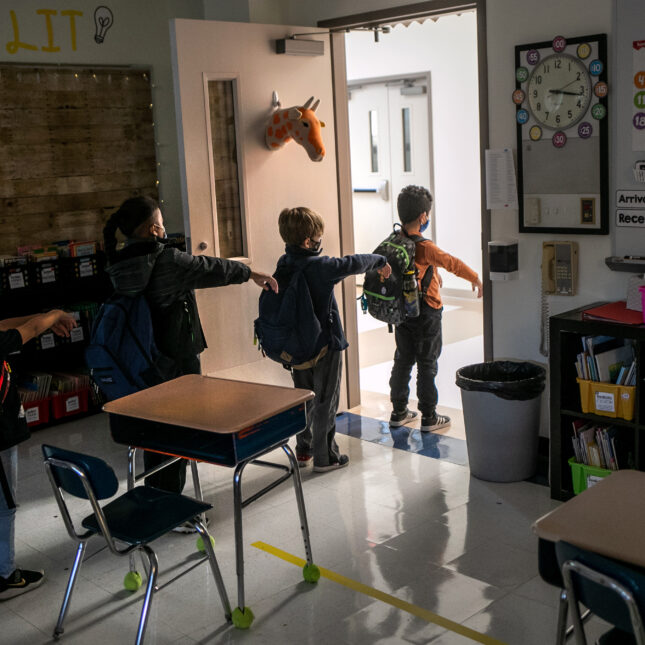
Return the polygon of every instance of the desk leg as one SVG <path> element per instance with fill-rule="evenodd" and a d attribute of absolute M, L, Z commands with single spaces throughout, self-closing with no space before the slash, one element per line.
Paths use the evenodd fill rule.
<path fill-rule="evenodd" d="M 293 481 L 299 514 L 307 564 L 305 568 L 310 567 L 313 563 L 310 540 L 310 537 L 302 488 L 300 471 L 296 456 L 291 448 L 288 444 L 284 444 L 282 447 L 289 460 L 292 472 Z"/>
<path fill-rule="evenodd" d="M 125 588 L 131 590 L 137 590 L 141 585 L 141 578 L 136 570 L 135 557 L 135 553 L 134 551 L 129 554 L 129 572 L 125 575 L 124 586 Z M 136 470 L 136 465 L 135 460 L 137 447 L 128 446 L 128 453 L 127 487 L 128 491 L 134 488 L 135 484 Z"/>
<path fill-rule="evenodd" d="M 243 502 L 242 495 L 241 479 L 244 469 L 249 462 L 245 461 L 238 464 L 235 470 L 233 481 L 234 487 L 234 517 L 236 560 L 236 568 L 238 588 L 238 607 L 232 612 L 232 619 L 235 626 L 244 629 L 250 627 L 253 620 L 253 614 L 249 608 L 245 607 L 244 578 L 243 530 L 242 517 Z"/>
<path fill-rule="evenodd" d="M 190 461 L 191 472 L 193 480 L 195 498 L 203 502 L 203 495 L 200 482 L 197 463 L 193 458 Z M 206 521 L 206 517 L 204 512 L 200 515 L 200 519 L 204 524 Z"/>

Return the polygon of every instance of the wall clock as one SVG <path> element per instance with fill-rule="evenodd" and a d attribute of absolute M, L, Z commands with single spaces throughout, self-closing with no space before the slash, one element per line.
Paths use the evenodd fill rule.
<path fill-rule="evenodd" d="M 558 36 L 550 41 L 520 45 L 515 47 L 515 89 L 511 98 L 516 106 L 519 216 L 519 232 L 607 234 L 608 228 L 608 148 L 606 35 L 602 34 L 569 38 Z"/>

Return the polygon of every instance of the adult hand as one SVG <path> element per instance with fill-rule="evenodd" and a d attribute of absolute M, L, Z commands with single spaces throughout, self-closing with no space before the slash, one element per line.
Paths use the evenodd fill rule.
<path fill-rule="evenodd" d="M 483 294 L 483 286 L 481 280 L 478 278 L 477 280 L 471 283 L 472 290 L 477 292 L 476 293 L 477 298 L 481 298 Z"/>
<path fill-rule="evenodd" d="M 392 270 L 390 265 L 386 261 L 386 264 L 378 270 L 378 273 L 385 279 L 389 278 L 391 274 Z"/>
<path fill-rule="evenodd" d="M 253 281 L 259 286 L 265 290 L 271 290 L 278 294 L 278 284 L 274 277 L 270 275 L 258 272 L 252 271 L 250 276 Z"/>

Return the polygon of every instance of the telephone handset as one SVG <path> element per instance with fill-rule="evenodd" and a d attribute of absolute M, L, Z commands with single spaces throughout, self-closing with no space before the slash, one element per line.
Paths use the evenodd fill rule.
<path fill-rule="evenodd" d="M 548 356 L 549 349 L 548 345 L 549 307 L 547 295 L 565 295 L 570 296 L 575 295 L 577 284 L 578 252 L 578 246 L 577 242 L 566 241 L 562 242 L 551 241 L 543 243 L 542 261 L 541 312 L 541 336 L 540 353 L 544 356 Z"/>
<path fill-rule="evenodd" d="M 575 295 L 577 283 L 578 243 L 569 241 L 559 242 L 543 242 L 542 271 L 542 290 L 543 294 L 564 295 Z"/>

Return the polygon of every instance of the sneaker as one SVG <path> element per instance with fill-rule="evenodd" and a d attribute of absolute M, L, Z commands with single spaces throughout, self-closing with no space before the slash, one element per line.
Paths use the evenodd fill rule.
<path fill-rule="evenodd" d="M 337 461 L 332 462 L 328 465 L 322 466 L 318 466 L 314 465 L 313 469 L 315 473 L 316 472 L 326 472 L 342 468 L 349 464 L 349 457 L 346 455 L 340 455 Z"/>
<path fill-rule="evenodd" d="M 436 415 L 433 417 L 422 417 L 421 426 L 421 432 L 430 432 L 446 427 L 450 425 L 451 421 L 449 417 L 444 415 Z"/>
<path fill-rule="evenodd" d="M 185 534 L 193 534 L 198 532 L 192 523 L 187 521 L 172 529 L 173 533 L 174 532 Z M 202 523 L 207 529 L 210 521 L 207 516 Z"/>
<path fill-rule="evenodd" d="M 297 457 L 298 465 L 301 468 L 307 467 L 308 465 L 312 463 L 313 458 L 312 455 L 302 454 L 297 454 L 296 457 Z"/>
<path fill-rule="evenodd" d="M 0 600 L 5 600 L 14 597 L 32 590 L 41 585 L 44 580 L 44 570 L 34 571 L 17 569 L 6 578 L 0 577 Z"/>
<path fill-rule="evenodd" d="M 418 416 L 417 412 L 407 409 L 402 412 L 397 412 L 393 411 L 391 414 L 389 424 L 392 427 L 399 427 L 414 419 Z"/>

